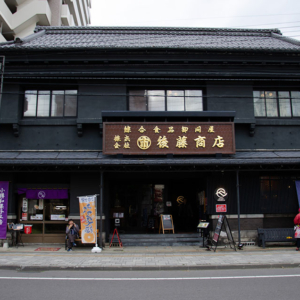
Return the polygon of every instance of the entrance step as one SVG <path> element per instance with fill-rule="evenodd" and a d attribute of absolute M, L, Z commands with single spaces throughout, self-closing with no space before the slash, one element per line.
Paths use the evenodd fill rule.
<path fill-rule="evenodd" d="M 202 246 L 202 238 L 196 233 L 194 234 L 120 234 L 120 238 L 124 246 L 185 246 L 183 245 L 190 246 Z M 111 241 L 112 233 L 109 238 L 109 242 Z M 114 237 L 114 241 L 116 240 Z"/>

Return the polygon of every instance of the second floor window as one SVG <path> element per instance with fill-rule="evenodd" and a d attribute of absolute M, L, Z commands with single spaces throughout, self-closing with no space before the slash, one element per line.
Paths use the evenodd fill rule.
<path fill-rule="evenodd" d="M 254 112 L 256 117 L 267 117 L 276 118 L 281 117 L 283 118 L 300 117 L 300 91 L 253 91 L 254 108 Z"/>
<path fill-rule="evenodd" d="M 77 90 L 26 90 L 25 93 L 24 105 L 23 116 L 26 117 L 77 117 Z"/>
<path fill-rule="evenodd" d="M 203 111 L 203 103 L 202 90 L 131 90 L 129 93 L 129 110 L 132 111 Z"/>

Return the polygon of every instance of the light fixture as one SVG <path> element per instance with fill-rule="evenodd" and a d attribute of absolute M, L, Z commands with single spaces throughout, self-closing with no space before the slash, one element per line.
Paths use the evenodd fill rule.
<path fill-rule="evenodd" d="M 272 97 L 273 95 L 273 93 L 269 93 L 269 96 Z"/>

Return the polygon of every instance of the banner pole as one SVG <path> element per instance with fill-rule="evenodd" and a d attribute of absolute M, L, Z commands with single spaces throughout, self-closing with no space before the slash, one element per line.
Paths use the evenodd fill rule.
<path fill-rule="evenodd" d="M 98 247 L 97 236 L 97 205 L 98 197 L 96 197 L 100 195 L 96 194 L 94 195 L 95 199 L 95 205 L 96 217 L 95 224 L 96 222 L 95 226 L 96 224 L 95 241 L 95 247 L 92 247 L 94 248 L 90 251 L 93 253 L 98 253 L 102 252 L 102 249 Z M 100 219 L 101 221 L 101 218 Z"/>
<path fill-rule="evenodd" d="M 239 172 L 237 169 L 236 174 L 236 184 L 237 192 L 236 190 L 237 194 L 237 204 L 238 220 L 238 242 L 239 246 L 241 244 L 241 240 L 240 225 L 240 200 L 239 183 Z"/>
<path fill-rule="evenodd" d="M 95 196 L 95 203 L 96 217 L 96 222 L 95 220 L 96 224 L 95 223 L 96 227 L 96 231 L 95 235 L 96 233 L 95 244 L 96 249 L 98 247 L 97 234 L 97 212 L 98 214 L 97 209 L 97 204 L 98 198 L 96 194 Z"/>

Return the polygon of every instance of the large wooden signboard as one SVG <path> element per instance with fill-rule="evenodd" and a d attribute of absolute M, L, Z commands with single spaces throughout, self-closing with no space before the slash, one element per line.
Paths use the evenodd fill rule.
<path fill-rule="evenodd" d="M 225 231 L 227 235 L 227 237 L 230 247 L 236 251 L 236 246 L 233 238 L 232 233 L 230 229 L 227 217 L 224 215 L 220 215 L 216 226 L 214 234 L 212 240 L 212 247 L 214 247 L 214 253 L 216 250 L 218 245 L 220 234 L 222 230 L 223 227 L 225 227 Z"/>
<path fill-rule="evenodd" d="M 164 235 L 165 231 L 172 231 L 174 235 L 174 227 L 172 215 L 162 215 L 161 214 L 160 219 L 159 234 L 162 230 L 162 232 Z"/>
<path fill-rule="evenodd" d="M 109 155 L 119 154 L 130 155 L 167 155 L 165 154 L 184 155 L 188 154 L 191 155 L 208 155 L 220 153 L 221 154 L 235 154 L 234 124 L 231 122 L 177 122 L 143 122 L 139 123 L 135 122 L 104 122 L 103 137 L 103 153 Z"/>

